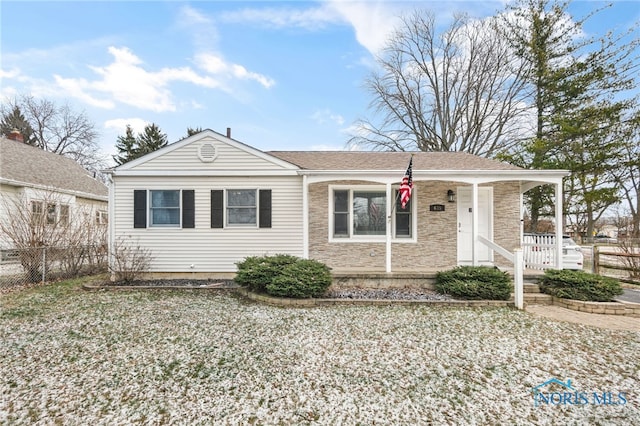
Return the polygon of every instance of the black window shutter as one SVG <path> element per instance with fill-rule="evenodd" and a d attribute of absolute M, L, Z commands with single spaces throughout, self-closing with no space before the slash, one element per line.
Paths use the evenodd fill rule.
<path fill-rule="evenodd" d="M 194 190 L 182 190 L 182 228 L 195 228 L 195 197 Z"/>
<path fill-rule="evenodd" d="M 211 228 L 223 228 L 223 209 L 224 205 L 223 194 L 224 194 L 223 190 L 211 190 Z"/>
<path fill-rule="evenodd" d="M 147 190 L 134 190 L 134 228 L 146 228 L 146 219 L 147 213 L 146 209 L 147 197 Z"/>
<path fill-rule="evenodd" d="M 272 190 L 259 190 L 259 228 L 272 228 Z"/>

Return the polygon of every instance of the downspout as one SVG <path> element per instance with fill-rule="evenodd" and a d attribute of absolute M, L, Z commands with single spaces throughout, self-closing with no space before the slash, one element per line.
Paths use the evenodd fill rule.
<path fill-rule="evenodd" d="M 471 241 L 472 245 L 472 266 L 479 266 L 478 258 L 477 249 L 479 245 L 478 242 L 478 233 L 479 235 L 478 226 L 479 215 L 478 212 L 478 184 L 473 182 L 472 187 L 472 237 Z"/>
<path fill-rule="evenodd" d="M 387 216 L 386 237 L 386 248 L 385 253 L 386 265 L 385 269 L 387 273 L 392 273 L 392 246 L 391 242 L 392 238 L 392 220 L 393 210 L 395 206 L 395 201 L 392 197 L 392 191 L 391 184 L 387 182 L 386 187 L 387 211 L 391 213 Z"/>
<path fill-rule="evenodd" d="M 556 263 L 557 269 L 563 269 L 563 258 L 562 260 L 563 250 L 562 248 L 563 244 L 563 223 L 562 219 L 563 205 L 563 197 L 562 178 L 560 178 L 560 182 L 555 185 L 555 192 L 556 206 L 555 210 L 556 232 Z"/>
<path fill-rule="evenodd" d="M 112 252 L 114 247 L 115 229 L 115 182 L 113 176 L 111 172 L 107 173 L 109 186 L 108 209 L 108 248 L 107 253 L 108 259 L 107 259 L 109 270 L 111 272 L 114 268 Z"/>
<path fill-rule="evenodd" d="M 302 214 L 303 222 L 303 258 L 308 259 L 309 257 L 309 220 L 308 183 L 307 175 L 302 175 L 302 206 L 303 210 Z"/>

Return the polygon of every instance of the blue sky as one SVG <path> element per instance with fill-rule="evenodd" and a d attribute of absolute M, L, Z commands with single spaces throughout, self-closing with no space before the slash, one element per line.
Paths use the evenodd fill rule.
<path fill-rule="evenodd" d="M 74 110 L 85 112 L 100 134 L 100 144 L 109 159 L 118 135 L 122 135 L 126 124 L 131 124 L 137 132 L 150 122 L 158 124 L 172 143 L 185 136 L 187 127 L 209 128 L 224 134 L 230 126 L 233 138 L 262 150 L 299 150 L 346 149 L 350 128 L 357 119 L 367 116 L 370 97 L 363 88 L 363 81 L 374 68 L 374 59 L 399 14 L 418 8 L 430 10 L 444 26 L 455 12 L 464 12 L 476 17 L 491 15 L 502 9 L 506 1 L 392 1 L 137 1 L 67 1 L 4 1 L 0 2 L 0 94 L 4 98 L 26 93 L 62 104 L 67 102 Z M 640 19 L 640 1 L 614 1 L 613 7 L 590 20 L 585 30 L 593 34 L 603 34 L 610 29 L 623 30 Z M 599 1 L 574 0 L 569 11 L 579 18 L 604 3 Z"/>

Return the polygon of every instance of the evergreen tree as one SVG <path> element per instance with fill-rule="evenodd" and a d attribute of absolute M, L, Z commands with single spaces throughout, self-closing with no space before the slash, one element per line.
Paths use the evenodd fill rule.
<path fill-rule="evenodd" d="M 138 144 L 137 149 L 138 157 L 155 151 L 167 145 L 168 143 L 167 135 L 163 133 L 155 123 L 152 123 L 144 127 L 143 133 L 138 135 L 137 140 Z"/>
<path fill-rule="evenodd" d="M 203 131 L 204 130 L 200 127 L 194 128 L 188 127 L 187 130 L 187 136 L 185 137 L 189 137 L 199 133 Z"/>
<path fill-rule="evenodd" d="M 120 165 L 138 158 L 155 151 L 167 145 L 168 143 L 167 135 L 161 132 L 160 128 L 153 123 L 146 126 L 143 131 L 134 138 L 133 131 L 128 124 L 125 136 L 118 137 L 116 147 L 121 155 L 113 156 L 115 162 Z"/>
<path fill-rule="evenodd" d="M 138 157 L 137 150 L 137 142 L 132 129 L 130 125 L 126 125 L 126 132 L 124 136 L 118 136 L 117 141 L 115 147 L 118 151 L 119 154 L 112 157 L 117 165 L 121 165 Z"/>
<path fill-rule="evenodd" d="M 36 141 L 33 135 L 33 129 L 23 114 L 18 105 L 13 105 L 13 108 L 7 111 L 3 111 L 2 117 L 0 121 L 0 134 L 7 136 L 14 130 L 17 130 L 22 134 L 24 143 L 32 145 L 36 145 Z"/>
<path fill-rule="evenodd" d="M 512 14 L 505 14 L 504 35 L 511 43 L 518 57 L 530 67 L 525 76 L 532 95 L 530 100 L 535 118 L 535 132 L 524 140 L 519 151 L 513 151 L 504 157 L 521 166 L 538 169 L 553 168 L 567 169 L 572 172 L 565 189 L 565 213 L 584 214 L 587 231 L 592 228 L 595 221 L 604 209 L 616 200 L 611 171 L 619 157 L 621 121 L 632 102 L 620 98 L 621 92 L 630 88 L 633 65 L 629 55 L 637 45 L 637 40 L 624 44 L 625 34 L 615 36 L 611 33 L 601 39 L 580 37 L 584 23 L 601 10 L 596 10 L 580 20 L 574 21 L 567 11 L 569 3 L 550 0 L 520 0 L 509 7 Z M 535 231 L 540 217 L 551 212 L 545 209 L 551 206 L 549 188 L 538 187 L 526 193 L 531 220 L 531 231 Z"/>

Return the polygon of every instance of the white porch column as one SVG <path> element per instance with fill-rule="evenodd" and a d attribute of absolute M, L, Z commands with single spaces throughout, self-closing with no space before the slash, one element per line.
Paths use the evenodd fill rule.
<path fill-rule="evenodd" d="M 478 184 L 473 182 L 472 187 L 472 237 L 471 241 L 472 245 L 472 266 L 479 266 L 477 250 L 479 245 L 478 237 L 479 233 L 478 226 L 478 220 L 479 216 L 478 211 Z"/>
<path fill-rule="evenodd" d="M 521 248 L 514 249 L 514 300 L 515 306 L 519 309 L 524 309 L 524 263 L 523 252 Z"/>
<path fill-rule="evenodd" d="M 392 237 L 392 219 L 393 211 L 395 207 L 395 200 L 392 196 L 392 188 L 390 183 L 386 183 L 386 188 L 387 210 L 389 214 L 387 218 L 386 233 L 386 242 L 385 259 L 386 267 L 385 269 L 387 273 L 392 272 L 392 261 L 391 263 L 392 255 L 392 247 L 391 243 Z"/>
<path fill-rule="evenodd" d="M 309 257 L 309 213 L 308 184 L 307 176 L 306 174 L 302 176 L 302 205 L 303 213 L 302 211 L 303 225 L 303 258 L 308 259 Z"/>
<path fill-rule="evenodd" d="M 562 216 L 563 208 L 563 196 L 562 180 L 555 185 L 555 216 L 556 230 L 555 234 L 556 242 L 556 269 L 563 269 L 562 258 L 563 252 L 562 248 L 563 238 L 563 214 Z"/>

